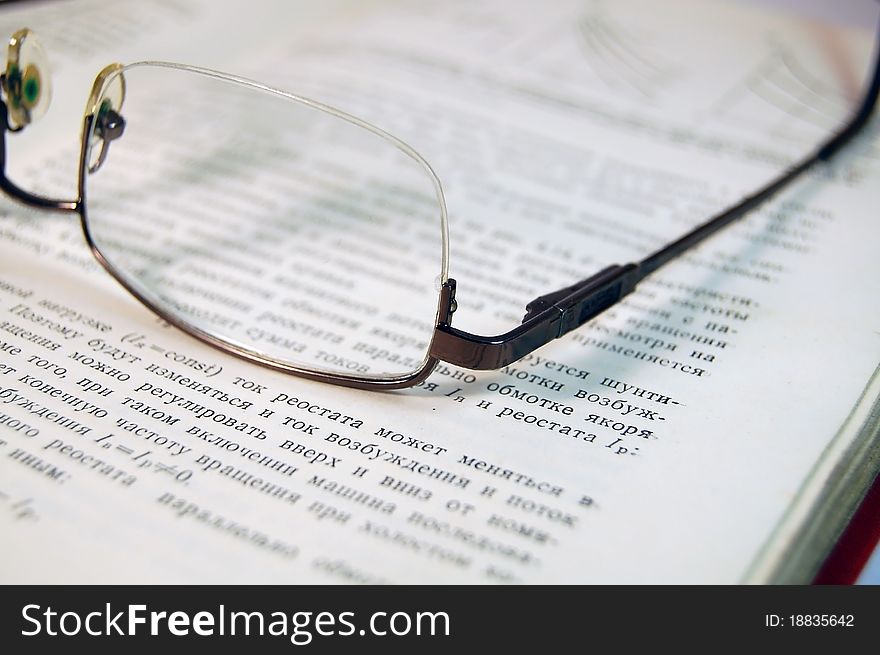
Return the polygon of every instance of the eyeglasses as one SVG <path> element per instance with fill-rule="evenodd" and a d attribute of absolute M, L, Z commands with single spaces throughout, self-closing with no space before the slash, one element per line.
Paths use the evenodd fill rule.
<path fill-rule="evenodd" d="M 242 78 L 202 68 L 160 62 L 109 65 L 98 74 L 89 95 L 82 128 L 77 200 L 59 201 L 24 191 L 6 176 L 6 132 L 20 132 L 48 109 L 50 91 L 45 54 L 29 29 L 11 36 L 2 88 L 0 187 L 11 197 L 30 206 L 78 215 L 88 244 L 101 265 L 137 299 L 170 324 L 223 351 L 278 370 L 316 380 L 366 389 L 395 389 L 419 384 L 440 361 L 475 370 L 502 368 L 589 321 L 630 293 L 643 278 L 768 200 L 817 163 L 829 160 L 866 124 L 875 105 L 880 85 L 880 51 L 876 56 L 867 90 L 852 118 L 810 154 L 758 190 L 639 262 L 610 266 L 586 279 L 531 300 L 520 326 L 497 336 L 479 336 L 451 327 L 456 306 L 456 281 L 448 277 L 449 244 L 446 206 L 440 182 L 428 163 L 406 143 L 369 123 L 327 105 Z"/>

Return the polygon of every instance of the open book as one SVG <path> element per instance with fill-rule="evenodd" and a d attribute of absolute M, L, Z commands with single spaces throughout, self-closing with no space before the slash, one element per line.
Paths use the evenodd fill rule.
<path fill-rule="evenodd" d="M 876 254 L 879 167 L 876 118 L 863 136 L 829 165 L 816 169 L 780 197 L 646 279 L 621 305 L 500 372 L 477 373 L 442 365 L 417 389 L 382 393 L 351 390 L 284 375 L 219 352 L 156 319 L 92 260 L 75 221 L 0 201 L 0 525 L 5 582 L 590 582 L 808 582 L 877 473 L 880 382 L 880 259 Z M 242 3 L 239 11 L 217 12 L 210 2 L 164 0 L 127 4 L 89 0 L 10 8 L 0 13 L 0 26 L 8 34 L 25 25 L 40 35 L 55 67 L 54 106 L 23 135 L 7 135 L 7 172 L 21 187 L 53 197 L 74 197 L 82 104 L 96 72 L 111 61 L 170 60 L 230 71 L 338 107 L 402 138 L 430 162 L 446 187 L 450 228 L 450 274 L 460 285 L 456 326 L 476 333 L 502 333 L 520 322 L 526 302 L 614 263 L 638 260 L 750 192 L 816 144 L 848 116 L 871 58 L 871 32 L 728 3 L 561 2 Z M 354 233 L 345 247 L 371 249 Z"/>

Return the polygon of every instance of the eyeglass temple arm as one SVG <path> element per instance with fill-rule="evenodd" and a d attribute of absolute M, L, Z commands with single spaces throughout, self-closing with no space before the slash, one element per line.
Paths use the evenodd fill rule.
<path fill-rule="evenodd" d="M 640 264 L 644 277 L 672 259 L 760 205 L 820 161 L 827 161 L 845 145 L 862 129 L 869 119 L 875 107 L 880 89 L 880 25 L 879 23 L 874 45 L 875 53 L 873 69 L 870 82 L 861 103 L 852 116 L 833 136 L 817 147 L 815 151 L 798 162 L 764 187 L 699 226 L 679 239 L 646 258 Z"/>
<path fill-rule="evenodd" d="M 431 347 L 431 356 L 446 362 L 475 370 L 491 370 L 509 365 L 540 347 L 582 325 L 616 303 L 631 292 L 639 281 L 673 259 L 765 202 L 819 161 L 827 161 L 854 137 L 867 123 L 875 107 L 880 89 L 880 23 L 874 45 L 875 53 L 870 83 L 861 103 L 848 122 L 814 151 L 762 188 L 636 264 L 615 265 L 573 285 L 535 299 L 526 306 L 527 312 L 521 325 L 505 334 L 494 336 L 479 336 L 455 329 L 450 324 L 455 305 L 456 281 L 449 279 L 441 291 L 441 319 L 435 331 Z"/>

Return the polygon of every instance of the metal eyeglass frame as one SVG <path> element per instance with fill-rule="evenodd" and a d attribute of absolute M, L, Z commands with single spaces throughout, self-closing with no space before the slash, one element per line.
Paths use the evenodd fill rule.
<path fill-rule="evenodd" d="M 319 381 L 363 389 L 396 389 L 414 386 L 427 378 L 439 361 L 474 370 L 492 370 L 506 366 L 589 321 L 633 291 L 637 283 L 662 266 L 762 204 L 818 163 L 828 161 L 864 127 L 874 110 L 880 88 L 880 28 L 879 24 L 874 45 L 873 67 L 865 93 L 852 117 L 810 154 L 804 157 L 763 187 L 637 263 L 610 266 L 591 276 L 572 285 L 541 296 L 528 303 L 522 324 L 506 333 L 494 336 L 475 335 L 452 327 L 452 319 L 456 306 L 456 280 L 443 276 L 434 331 L 428 354 L 420 369 L 410 374 L 379 379 L 303 368 L 243 349 L 199 329 L 157 306 L 129 284 L 101 254 L 90 234 L 86 210 L 85 183 L 90 151 L 89 139 L 96 121 L 100 120 L 108 138 L 102 147 L 101 158 L 109 140 L 122 134 L 124 120 L 114 112 L 99 117 L 98 101 L 110 77 L 137 65 L 148 64 L 181 69 L 264 90 L 326 111 L 387 138 L 431 171 L 427 163 L 402 141 L 363 121 L 331 107 L 248 80 L 205 69 L 161 62 L 143 62 L 129 66 L 111 64 L 96 77 L 84 117 L 80 157 L 78 196 L 76 200 L 55 200 L 32 194 L 18 186 L 6 176 L 6 132 L 19 132 L 23 126 L 14 127 L 9 123 L 8 92 L 4 74 L 0 102 L 0 189 L 15 200 L 32 207 L 78 215 L 87 243 L 100 264 L 131 293 L 161 318 L 197 338 L 226 352 L 270 368 Z M 444 248 L 448 247 L 443 220 Z M 435 178 L 438 194 L 442 193 Z"/>

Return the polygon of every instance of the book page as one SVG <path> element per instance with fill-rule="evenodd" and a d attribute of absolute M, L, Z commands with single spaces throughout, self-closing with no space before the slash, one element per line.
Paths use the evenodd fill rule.
<path fill-rule="evenodd" d="M 500 372 L 471 372 L 441 363 L 423 384 L 400 392 L 355 391 L 285 375 L 220 352 L 164 323 L 122 288 L 91 256 L 77 220 L 24 208 L 3 199 L 0 227 L 0 510 L 6 582 L 571 583 L 737 582 L 743 580 L 856 403 L 880 359 L 877 299 L 880 265 L 875 255 L 878 154 L 875 120 L 865 137 L 749 217 L 645 279 L 619 306 Z M 76 143 L 89 77 L 109 61 L 177 58 L 251 77 L 354 114 L 405 141 L 428 161 L 443 183 L 449 214 L 449 275 L 459 283 L 453 326 L 478 334 L 499 334 L 520 324 L 527 302 L 613 265 L 640 260 L 769 180 L 834 129 L 856 102 L 871 54 L 871 34 L 724 3 L 515 3 L 393 3 L 320 16 L 285 35 L 301 5 L 266 3 L 264 36 L 236 47 L 235 16 L 218 17 L 200 6 L 153 1 L 119 14 L 120 28 L 145 20 L 163 26 L 155 37 L 131 27 L 131 37 L 84 53 L 68 47 L 59 75 L 81 80 L 78 92 L 61 82 L 45 135 L 9 135 L 9 174 L 24 187 L 62 198 L 76 193 Z M 410 271 L 421 271 L 425 229 L 403 226 L 378 244 L 365 230 L 328 237 L 317 232 L 283 246 L 287 258 L 266 259 L 263 243 L 238 227 L 303 192 L 303 180 L 369 177 L 347 159 L 313 174 L 299 164 L 264 187 L 228 183 L 212 210 L 210 270 L 227 280 L 227 297 L 200 296 L 195 268 L 174 278 L 193 316 L 264 324 L 302 318 L 282 301 L 294 287 L 386 321 L 367 341 L 353 342 L 338 319 L 338 349 L 306 350 L 317 364 L 342 360 L 369 372 L 408 348 L 398 298 Z M 163 194 L 108 194 L 131 219 L 133 251 L 151 226 L 172 205 L 195 214 L 207 208 L 186 174 L 167 182 Z M 271 131 L 266 119 L 228 143 L 243 180 L 258 180 Z M 321 244 L 358 260 L 361 268 L 308 269 L 298 259 Z M 203 137 L 191 126 L 140 147 L 145 162 Z M 115 169 L 119 188 L 142 189 L 149 178 L 136 160 Z M 154 87 L 157 111 L 196 101 Z M 107 3 L 68 3 L 62 18 L 69 21 Z M 382 207 L 412 207 L 383 186 Z M 367 293 L 341 294 L 353 280 L 368 279 Z M 191 105 L 195 117 L 228 104 Z"/>

